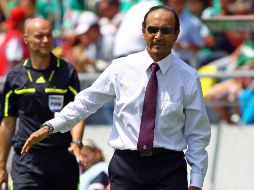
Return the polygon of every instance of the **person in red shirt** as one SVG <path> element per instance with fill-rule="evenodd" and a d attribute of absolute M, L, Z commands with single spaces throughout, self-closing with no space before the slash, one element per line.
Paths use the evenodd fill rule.
<path fill-rule="evenodd" d="M 13 7 L 15 8 L 11 9 L 7 18 L 3 25 L 5 31 L 0 35 L 0 58 L 1 62 L 0 69 L 0 76 L 6 75 L 8 71 L 19 62 L 24 59 L 29 57 L 29 51 L 27 46 L 24 42 L 23 37 L 23 30 L 24 24 L 26 17 L 26 10 L 22 7 Z"/>

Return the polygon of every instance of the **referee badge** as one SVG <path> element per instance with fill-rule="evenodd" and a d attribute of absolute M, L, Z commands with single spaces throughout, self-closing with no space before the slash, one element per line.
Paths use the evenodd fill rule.
<path fill-rule="evenodd" d="M 58 112 L 61 111 L 62 107 L 63 109 L 64 101 L 64 96 L 62 95 L 49 95 L 49 99 L 48 104 L 49 104 L 49 108 L 54 114 L 54 112 Z"/>

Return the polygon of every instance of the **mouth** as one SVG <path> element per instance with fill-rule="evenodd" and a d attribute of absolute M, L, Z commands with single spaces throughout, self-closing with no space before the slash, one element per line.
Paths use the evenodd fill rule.
<path fill-rule="evenodd" d="M 155 43 L 154 42 L 153 47 L 157 48 L 161 48 L 165 46 L 164 44 L 160 43 Z"/>
<path fill-rule="evenodd" d="M 41 49 L 50 49 L 52 47 L 46 46 L 42 46 Z"/>

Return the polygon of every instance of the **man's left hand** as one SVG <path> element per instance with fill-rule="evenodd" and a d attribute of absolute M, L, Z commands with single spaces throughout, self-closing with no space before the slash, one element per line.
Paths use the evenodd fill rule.
<path fill-rule="evenodd" d="M 70 148 L 69 146 L 68 151 L 74 155 L 79 163 L 84 164 L 84 162 L 83 158 L 80 153 L 80 146 L 75 143 L 71 143 Z"/>

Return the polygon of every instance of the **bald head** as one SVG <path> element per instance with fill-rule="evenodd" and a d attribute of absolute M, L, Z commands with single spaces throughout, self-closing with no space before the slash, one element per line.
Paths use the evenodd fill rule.
<path fill-rule="evenodd" d="M 32 31 L 36 31 L 41 28 L 44 27 L 45 29 L 45 27 L 49 29 L 51 32 L 51 25 L 49 21 L 45 19 L 41 18 L 34 18 L 27 20 L 25 24 L 25 34 L 27 34 L 31 32 Z"/>
<path fill-rule="evenodd" d="M 28 20 L 25 24 L 25 30 L 24 39 L 25 43 L 29 45 L 31 55 L 48 56 L 51 50 L 53 43 L 52 30 L 51 23 L 48 21 L 42 18 L 35 18 Z"/>

